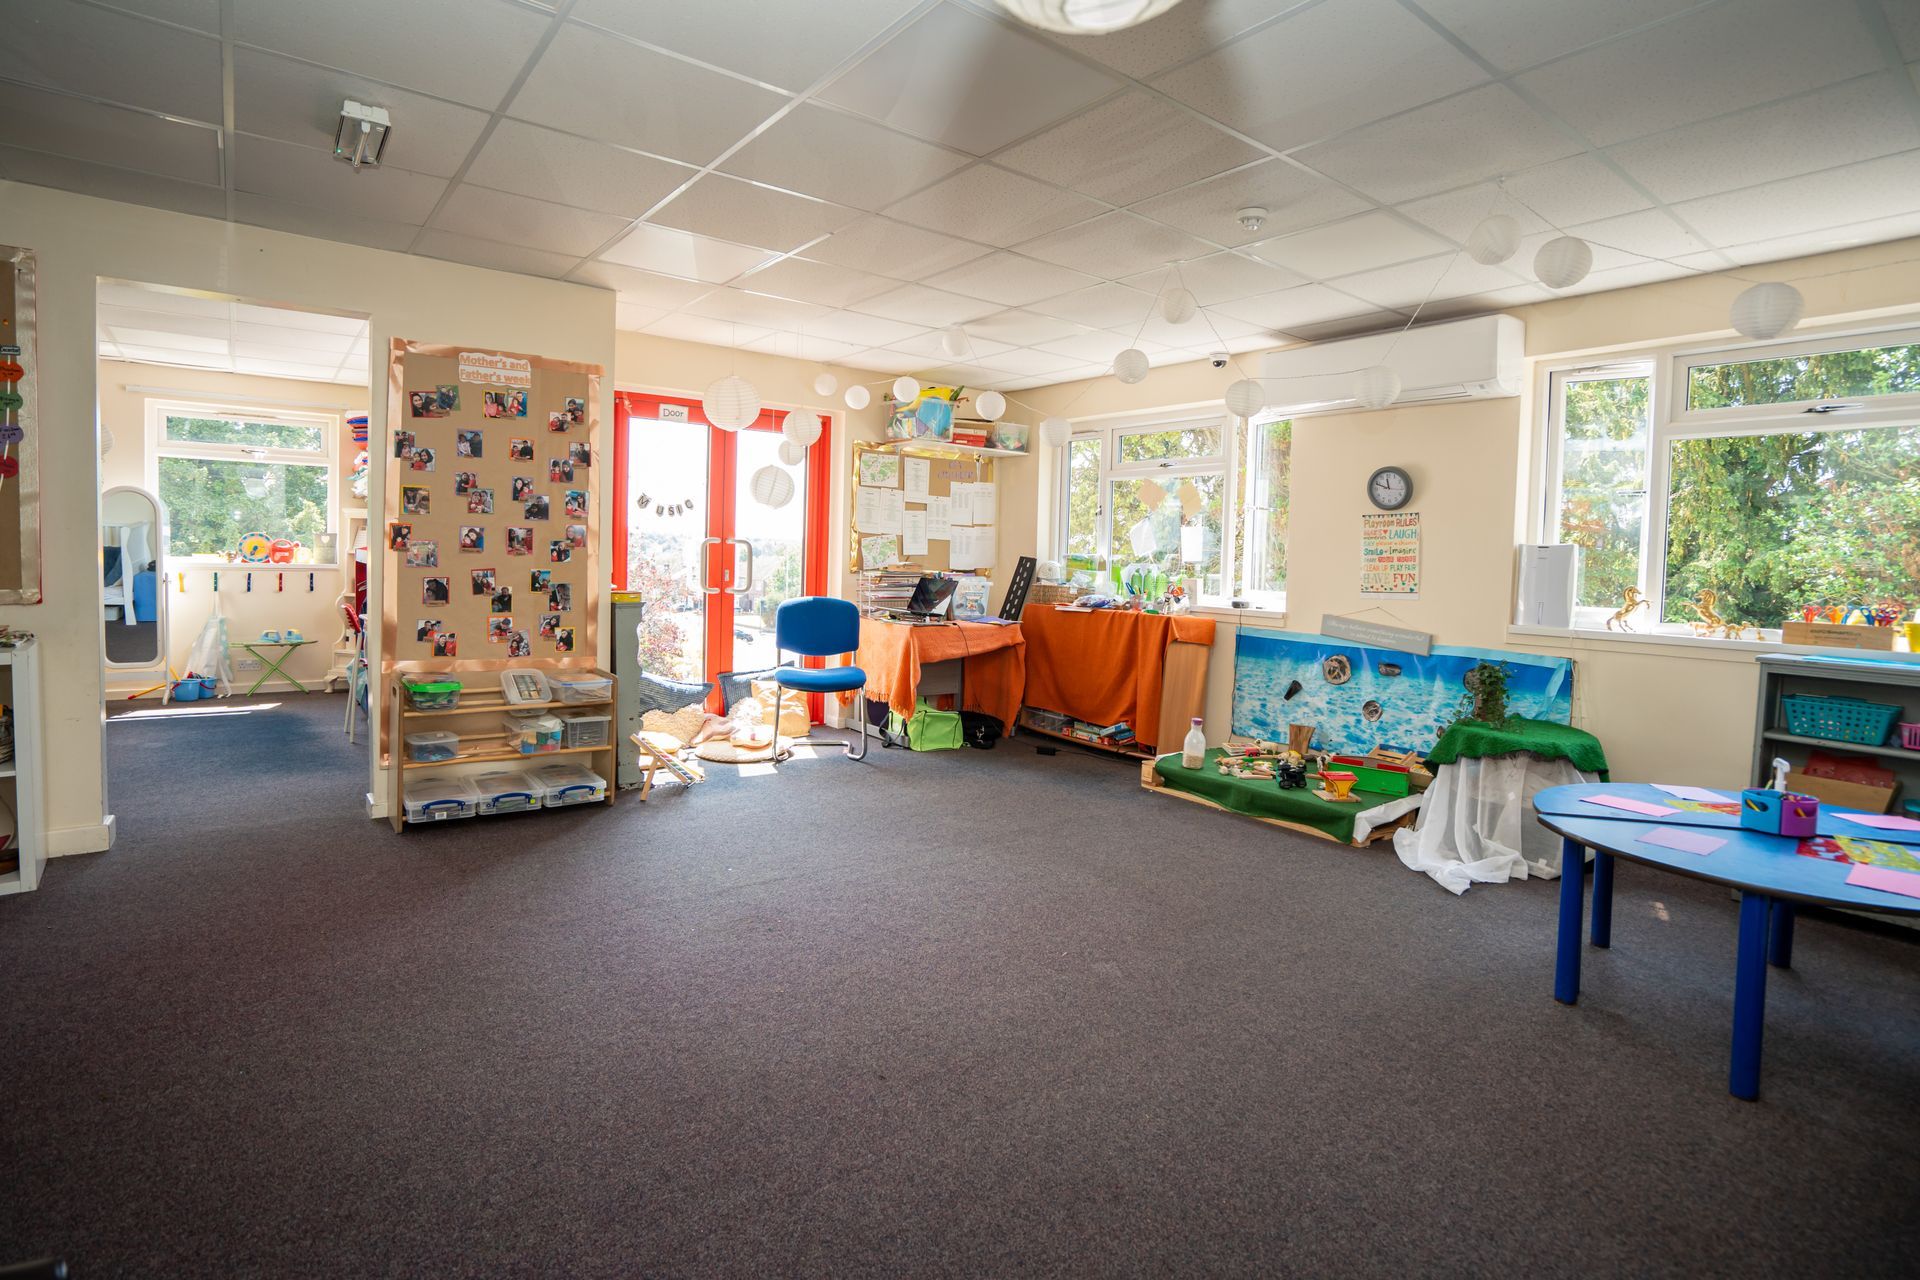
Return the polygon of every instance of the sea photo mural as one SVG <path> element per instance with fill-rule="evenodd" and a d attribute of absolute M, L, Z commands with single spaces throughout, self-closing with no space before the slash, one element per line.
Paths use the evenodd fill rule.
<path fill-rule="evenodd" d="M 1509 712 L 1514 716 L 1565 723 L 1571 720 L 1572 663 L 1566 658 L 1464 647 L 1435 646 L 1429 656 L 1373 647 L 1314 634 L 1242 628 L 1237 634 L 1232 731 L 1237 737 L 1286 742 L 1289 724 L 1315 725 L 1314 746 L 1342 752 L 1363 753 L 1383 744 L 1426 753 L 1442 732 L 1470 704 L 1464 678 L 1481 661 L 1505 666 Z"/>

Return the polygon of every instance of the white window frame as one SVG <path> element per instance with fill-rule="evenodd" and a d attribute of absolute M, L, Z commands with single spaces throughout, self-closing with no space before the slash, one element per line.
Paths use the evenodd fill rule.
<path fill-rule="evenodd" d="M 1226 593 L 1197 600 L 1196 608 L 1239 616 L 1254 614 L 1277 618 L 1285 616 L 1286 592 L 1264 593 L 1245 610 L 1230 607 L 1243 582 L 1246 566 L 1233 556 L 1240 513 L 1237 480 L 1244 437 L 1253 423 L 1265 424 L 1291 415 L 1264 413 L 1250 421 L 1239 419 L 1216 405 L 1196 408 L 1171 409 L 1113 419 L 1076 423 L 1069 444 L 1090 440 L 1099 442 L 1101 461 L 1098 496 L 1097 589 L 1106 583 L 1105 574 L 1113 560 L 1111 518 L 1108 497 L 1111 483 L 1117 480 L 1219 475 L 1223 486 L 1222 521 L 1222 578 Z M 1208 428 L 1218 431 L 1223 445 L 1218 453 L 1195 458 L 1121 462 L 1121 439 L 1130 435 Z M 1055 496 L 1056 517 L 1051 532 L 1053 555 L 1064 563 L 1067 551 L 1072 471 L 1068 450 L 1062 450 Z"/>
<path fill-rule="evenodd" d="M 205 401 L 149 398 L 146 402 L 146 453 L 144 477 L 148 491 L 159 497 L 159 470 L 162 457 L 325 467 L 328 487 L 327 532 L 338 535 L 341 524 L 339 454 L 342 420 L 339 414 L 253 406 L 211 399 Z M 316 428 L 321 432 L 322 448 L 317 451 L 214 443 L 176 442 L 167 440 L 165 423 L 172 416 L 235 420 L 266 425 Z M 169 548 L 169 558 L 181 566 L 229 563 L 223 556 L 175 556 Z M 304 571 L 337 567 L 338 553 L 332 562 L 299 565 Z"/>
<path fill-rule="evenodd" d="M 1696 636 L 1689 624 L 1660 622 L 1667 601 L 1665 576 L 1670 458 L 1672 444 L 1689 439 L 1804 433 L 1920 424 L 1920 392 L 1832 402 L 1800 401 L 1705 410 L 1690 409 L 1687 402 L 1689 368 L 1697 365 L 1724 364 L 1888 346 L 1920 344 L 1920 327 L 1909 318 L 1900 323 L 1815 330 L 1768 342 L 1669 345 L 1621 355 L 1602 362 L 1545 362 L 1535 366 L 1536 386 L 1545 390 L 1538 398 L 1534 485 L 1538 500 L 1532 506 L 1531 536 L 1538 543 L 1558 543 L 1562 485 L 1561 389 L 1567 381 L 1649 376 L 1646 509 L 1640 545 L 1640 590 L 1651 606 L 1632 621 L 1641 637 L 1686 638 L 1719 645 L 1736 645 L 1742 642 Z M 1611 607 L 1576 607 L 1573 630 L 1629 639 L 1634 634 L 1604 630 Z M 1763 643 L 1778 644 L 1778 626 L 1756 629 Z"/>

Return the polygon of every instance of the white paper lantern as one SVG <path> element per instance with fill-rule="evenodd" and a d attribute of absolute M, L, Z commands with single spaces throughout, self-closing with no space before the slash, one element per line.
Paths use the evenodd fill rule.
<path fill-rule="evenodd" d="M 871 401 L 871 394 L 867 387 L 860 385 L 855 385 L 848 388 L 844 396 L 844 401 L 848 408 L 855 410 L 865 409 Z"/>
<path fill-rule="evenodd" d="M 1184 324 L 1193 319 L 1198 309 L 1197 299 L 1192 292 L 1184 288 L 1175 288 L 1164 295 L 1161 305 L 1161 315 L 1169 324 L 1178 325 Z"/>
<path fill-rule="evenodd" d="M 737 375 L 729 375 L 709 385 L 702 398 L 703 413 L 713 426 L 730 431 L 738 431 L 754 422 L 761 412 L 762 402 L 756 388 L 748 381 Z"/>
<path fill-rule="evenodd" d="M 1553 289 L 1565 289 L 1577 284 L 1587 276 L 1592 266 L 1592 249 L 1584 240 L 1569 236 L 1559 236 L 1545 243 L 1537 253 L 1534 262 L 1534 271 L 1540 282 Z"/>
<path fill-rule="evenodd" d="M 816 394 L 824 397 L 833 395 L 838 387 L 837 377 L 830 373 L 822 372 L 814 379 L 813 388 Z"/>
<path fill-rule="evenodd" d="M 819 439 L 822 430 L 818 415 L 811 411 L 796 409 L 787 413 L 782 425 L 782 434 L 785 440 L 795 443 L 803 449 L 810 447 Z"/>
<path fill-rule="evenodd" d="M 990 422 L 997 422 L 1006 412 L 1006 400 L 1000 392 L 988 390 L 979 394 L 975 401 L 975 408 L 981 418 Z"/>
<path fill-rule="evenodd" d="M 896 379 L 892 386 L 894 399 L 902 405 L 916 404 L 921 394 L 921 386 L 915 378 L 903 375 Z"/>
<path fill-rule="evenodd" d="M 1118 353 L 1113 362 L 1113 372 L 1118 380 L 1127 385 L 1137 384 L 1145 378 L 1150 370 L 1150 362 L 1145 352 L 1135 348 L 1129 348 Z"/>
<path fill-rule="evenodd" d="M 1731 321 L 1734 328 L 1744 336 L 1756 339 L 1773 339 L 1791 329 L 1799 322 L 1804 310 L 1804 297 L 1794 286 L 1778 282 L 1768 282 L 1752 286 L 1737 296 L 1731 307 Z"/>
<path fill-rule="evenodd" d="M 789 473 L 777 466 L 769 465 L 756 470 L 750 479 L 749 490 L 752 497 L 764 506 L 777 509 L 784 506 L 792 499 L 795 489 L 794 481 Z"/>
<path fill-rule="evenodd" d="M 1142 23 L 1172 8 L 1180 0 L 1000 0 L 1001 7 L 1013 16 L 1030 25 L 1046 30 L 1064 34 L 1096 34 L 1123 29 Z"/>
<path fill-rule="evenodd" d="M 1370 410 L 1385 409 L 1397 399 L 1402 389 L 1402 382 L 1398 374 L 1391 368 L 1381 365 L 1362 370 L 1355 378 L 1354 395 L 1361 407 Z"/>
<path fill-rule="evenodd" d="M 1043 419 L 1039 425 L 1041 441 L 1048 448 L 1057 448 L 1065 445 L 1072 435 L 1072 425 L 1068 420 L 1059 416 L 1050 416 Z"/>
<path fill-rule="evenodd" d="M 784 439 L 777 449 L 777 456 L 782 464 L 789 466 L 798 466 L 804 461 L 806 454 L 806 447 L 798 444 L 790 439 Z"/>
<path fill-rule="evenodd" d="M 965 358 L 971 350 L 970 339 L 964 327 L 955 325 L 943 331 L 941 342 L 943 351 L 950 357 L 957 359 Z"/>
<path fill-rule="evenodd" d="M 1522 233 L 1521 226 L 1515 218 L 1505 214 L 1493 214 L 1483 220 L 1472 230 L 1466 243 L 1466 251 L 1475 261 L 1484 265 L 1493 265 L 1507 261 L 1517 252 Z"/>
<path fill-rule="evenodd" d="M 1260 382 L 1254 379 L 1241 379 L 1229 385 L 1225 393 L 1225 403 L 1229 411 L 1238 417 L 1250 418 L 1265 408 L 1266 400 L 1264 388 Z"/>

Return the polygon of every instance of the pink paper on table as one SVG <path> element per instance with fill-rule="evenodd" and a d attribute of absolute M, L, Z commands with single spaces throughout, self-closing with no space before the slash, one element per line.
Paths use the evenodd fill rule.
<path fill-rule="evenodd" d="M 1866 864 L 1855 864 L 1846 879 L 1847 883 L 1854 886 L 1872 888 L 1914 898 L 1920 898 L 1920 874 Z"/>
<path fill-rule="evenodd" d="M 1730 803 L 1734 798 L 1709 789 L 1694 786 L 1656 783 L 1651 785 L 1656 789 L 1679 799 L 1705 803 Z"/>
<path fill-rule="evenodd" d="M 1909 831 L 1920 831 L 1920 821 L 1894 815 L 1879 815 L 1836 811 L 1834 816 L 1842 820 L 1865 826 L 1879 829 Z"/>
<path fill-rule="evenodd" d="M 1603 794 L 1583 798 L 1584 803 L 1612 808 L 1648 816 L 1671 816 L 1679 812 L 1672 808 L 1624 797 Z"/>
<path fill-rule="evenodd" d="M 1724 839 L 1714 837 L 1699 831 L 1668 827 L 1655 827 L 1636 838 L 1639 843 L 1702 855 L 1709 854 L 1726 843 Z"/>

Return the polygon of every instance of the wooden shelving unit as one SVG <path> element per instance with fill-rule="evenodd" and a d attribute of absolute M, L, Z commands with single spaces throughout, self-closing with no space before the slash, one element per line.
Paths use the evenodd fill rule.
<path fill-rule="evenodd" d="M 1157 758 L 1152 754 L 1136 748 L 1110 746 L 1038 726 L 1031 722 L 1024 709 L 1017 723 L 1019 732 L 1032 734 L 1072 744 L 1093 751 L 1121 758 L 1149 761 Z"/>
<path fill-rule="evenodd" d="M 519 764 L 532 767 L 554 757 L 592 756 L 591 766 L 606 782 L 605 804 L 612 804 L 615 797 L 616 746 L 610 721 L 605 746 L 562 748 L 531 754 L 505 750 L 481 750 L 440 761 L 415 762 L 405 758 L 406 732 L 437 728 L 458 733 L 464 717 L 531 711 L 612 711 L 615 697 L 582 702 L 509 703 L 497 685 L 463 689 L 459 705 L 449 709 L 426 711 L 409 708 L 400 678 L 389 681 L 388 701 L 391 711 L 389 778 L 389 819 L 396 833 L 406 828 L 405 792 L 409 778 L 429 771 L 454 769 L 485 764 Z M 504 742 L 508 734 L 503 731 L 461 735 L 464 743 Z M 451 673 L 452 675 L 490 677 L 493 673 Z"/>
<path fill-rule="evenodd" d="M 967 445 L 930 438 L 892 439 L 867 446 L 877 452 L 943 455 L 963 457 L 1024 458 L 1030 456 L 1029 451 Z"/>
<path fill-rule="evenodd" d="M 36 890 L 46 861 L 46 844 L 41 807 L 41 770 L 42 732 L 40 720 L 36 641 L 30 640 L 0 650 L 0 701 L 13 709 L 14 760 L 0 765 L 0 802 L 12 811 L 14 836 L 0 860 L 8 868 L 0 873 L 0 896 Z"/>

